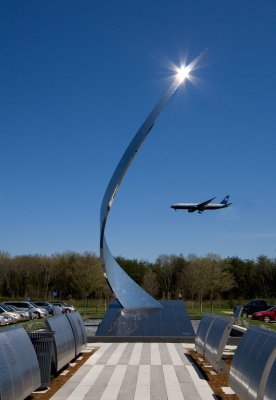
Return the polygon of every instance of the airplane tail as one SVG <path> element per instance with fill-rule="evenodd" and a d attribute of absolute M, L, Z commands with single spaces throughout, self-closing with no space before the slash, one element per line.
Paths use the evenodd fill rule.
<path fill-rule="evenodd" d="M 220 204 L 228 204 L 229 196 L 228 194 L 221 202 Z"/>

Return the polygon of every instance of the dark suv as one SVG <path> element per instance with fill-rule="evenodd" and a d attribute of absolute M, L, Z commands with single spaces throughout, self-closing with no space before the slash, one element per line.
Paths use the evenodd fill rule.
<path fill-rule="evenodd" d="M 259 311 L 263 311 L 266 310 L 272 306 L 268 305 L 266 301 L 264 300 L 254 299 L 256 300 L 251 300 L 251 301 L 244 305 L 242 305 L 243 309 L 241 315 L 243 317 L 247 317 L 252 314 Z"/>

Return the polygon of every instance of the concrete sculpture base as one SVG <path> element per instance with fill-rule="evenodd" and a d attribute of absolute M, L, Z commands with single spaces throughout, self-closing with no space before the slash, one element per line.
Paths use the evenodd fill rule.
<path fill-rule="evenodd" d="M 119 338 L 125 338 L 143 341 L 163 341 L 161 339 L 175 341 L 194 341 L 195 334 L 185 306 L 184 302 L 180 300 L 176 300 L 160 301 L 162 308 L 156 309 L 141 308 L 137 309 L 124 309 L 116 299 L 110 305 L 102 321 L 97 330 L 95 339 L 99 341 L 108 341 L 112 338 L 113 341 L 119 341 Z"/>

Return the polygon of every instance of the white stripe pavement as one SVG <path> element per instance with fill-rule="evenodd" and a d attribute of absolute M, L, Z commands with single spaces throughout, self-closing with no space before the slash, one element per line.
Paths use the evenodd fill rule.
<path fill-rule="evenodd" d="M 94 365 L 81 381 L 80 384 L 81 385 L 93 385 L 95 381 L 103 369 L 104 367 L 104 365 Z"/>
<path fill-rule="evenodd" d="M 142 343 L 136 343 L 134 347 L 129 361 L 129 365 L 139 365 L 141 356 L 142 348 Z"/>
<path fill-rule="evenodd" d="M 184 400 L 184 399 L 180 385 L 173 365 L 163 365 L 163 370 L 165 382 L 167 393 L 168 400 Z"/>
<path fill-rule="evenodd" d="M 97 363 L 97 362 L 108 349 L 112 344 L 113 343 L 105 343 L 89 358 L 90 359 L 86 361 L 84 365 L 93 365 Z"/>
<path fill-rule="evenodd" d="M 127 345 L 127 343 L 120 343 L 111 356 L 107 362 L 106 365 L 117 365 L 119 360 L 121 357 Z"/>
<path fill-rule="evenodd" d="M 195 369 L 196 368 L 195 366 L 191 364 L 192 365 L 187 365 L 185 366 L 201 398 L 205 400 L 214 400 L 214 397 L 213 392 L 207 382 L 201 374 L 200 371 Z"/>
<path fill-rule="evenodd" d="M 104 365 L 94 365 L 90 370 L 86 376 L 82 379 L 80 383 L 67 399 L 68 400 L 83 400 L 90 389 L 90 388 L 94 383 L 102 371 L 104 367 Z"/>
<path fill-rule="evenodd" d="M 172 343 L 167 343 L 167 347 L 172 360 L 173 365 L 178 366 L 182 366 L 183 364 L 183 362 L 180 357 L 178 353 L 174 344 Z"/>
<path fill-rule="evenodd" d="M 195 400 L 195 398 L 203 400 L 214 400 L 214 395 L 211 389 L 194 365 L 185 359 L 184 350 L 179 344 L 169 343 L 165 344 L 155 343 L 136 343 L 132 345 L 125 343 L 103 343 L 99 348 L 68 382 L 50 399 L 53 400 L 149 400 L 153 399 L 172 400 Z M 185 382 L 182 380 L 185 375 Z"/>
<path fill-rule="evenodd" d="M 161 365 L 161 358 L 160 354 L 159 345 L 158 343 L 151 343 L 151 365 Z"/>
<path fill-rule="evenodd" d="M 140 365 L 139 367 L 138 376 L 134 400 L 150 400 L 150 365 Z"/>
<path fill-rule="evenodd" d="M 126 372 L 127 366 L 128 365 L 117 365 L 109 381 L 105 390 L 100 399 L 101 400 L 116 400 L 124 378 Z"/>

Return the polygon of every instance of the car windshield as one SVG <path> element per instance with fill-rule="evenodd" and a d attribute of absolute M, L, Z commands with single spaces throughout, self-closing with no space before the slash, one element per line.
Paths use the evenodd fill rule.
<path fill-rule="evenodd" d="M 11 308 L 17 311 L 21 311 L 15 306 L 10 306 Z"/>
<path fill-rule="evenodd" d="M 10 312 L 14 311 L 11 307 L 3 304 L 3 306 L 1 303 L 1 308 L 3 308 L 5 310 Z"/>
<path fill-rule="evenodd" d="M 271 306 L 273 307 L 271 307 L 266 311 L 276 311 L 276 306 Z"/>

